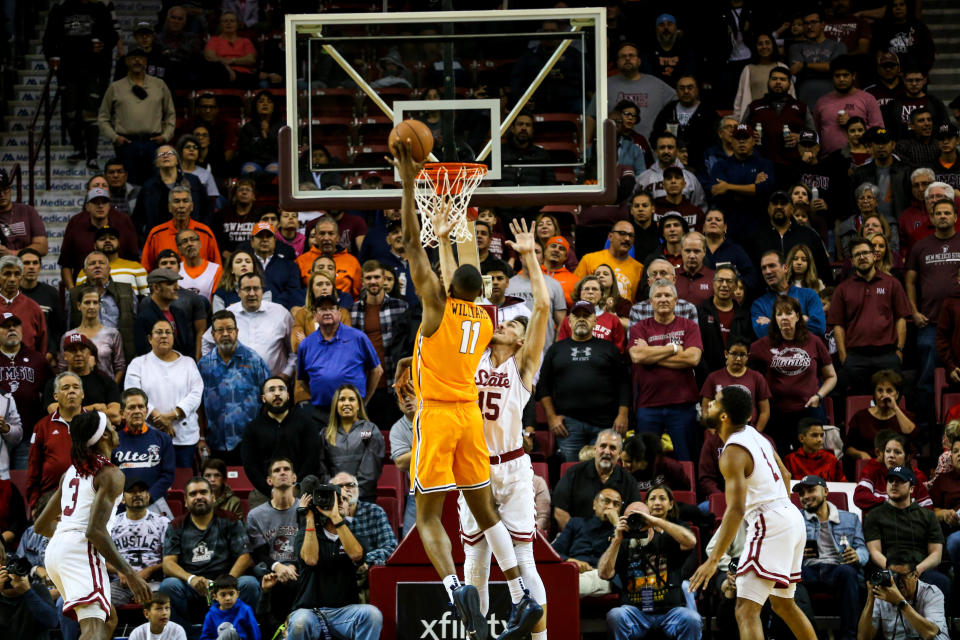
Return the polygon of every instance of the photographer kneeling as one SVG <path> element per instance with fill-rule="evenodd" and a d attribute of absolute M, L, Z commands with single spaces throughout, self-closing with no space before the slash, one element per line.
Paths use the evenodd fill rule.
<path fill-rule="evenodd" d="M 34 640 L 45 640 L 48 636 L 47 631 L 58 626 L 58 614 L 46 588 L 40 583 L 32 585 L 28 575 L 31 568 L 28 560 L 14 556 L 5 556 L 0 545 L 0 614 L 0 629 L 4 629 L 4 638 L 30 638 Z"/>
<path fill-rule="evenodd" d="M 299 505 L 303 515 L 304 525 L 297 535 L 295 546 L 299 551 L 300 590 L 287 626 L 287 640 L 316 640 L 327 636 L 323 632 L 324 626 L 337 635 L 362 640 L 375 640 L 379 638 L 382 626 L 382 615 L 376 607 L 359 603 L 358 570 L 364 563 L 365 551 L 340 513 L 340 493 L 337 485 L 320 485 L 315 477 L 309 476 L 301 483 L 302 494 Z"/>
<path fill-rule="evenodd" d="M 866 604 L 860 617 L 858 628 L 858 640 L 873 640 L 879 630 L 886 640 L 901 640 L 918 636 L 924 640 L 948 640 L 949 636 L 945 613 L 943 592 L 935 586 L 919 581 L 916 565 L 905 558 L 892 555 L 887 559 L 887 570 L 876 569 L 868 575 L 869 586 Z"/>

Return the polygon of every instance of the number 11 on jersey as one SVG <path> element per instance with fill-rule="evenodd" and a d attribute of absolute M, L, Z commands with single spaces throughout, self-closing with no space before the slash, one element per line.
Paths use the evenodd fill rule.
<path fill-rule="evenodd" d="M 473 354 L 476 348 L 479 336 L 481 325 L 480 321 L 476 321 L 464 320 L 461 325 L 462 331 L 462 337 L 459 352 Z"/>

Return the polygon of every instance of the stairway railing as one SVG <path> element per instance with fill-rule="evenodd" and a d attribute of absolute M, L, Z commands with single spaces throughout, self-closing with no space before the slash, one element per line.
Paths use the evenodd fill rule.
<path fill-rule="evenodd" d="M 51 66 L 48 71 L 40 99 L 28 130 L 28 182 L 29 204 L 35 207 L 35 180 L 36 166 L 42 148 L 44 152 L 44 167 L 45 187 L 48 191 L 51 187 L 51 136 L 50 125 L 57 103 L 60 98 L 60 87 L 58 82 L 57 88 L 51 99 L 50 94 L 50 88 L 55 69 Z M 37 120 L 43 113 L 43 124 L 38 140 L 36 134 Z"/>

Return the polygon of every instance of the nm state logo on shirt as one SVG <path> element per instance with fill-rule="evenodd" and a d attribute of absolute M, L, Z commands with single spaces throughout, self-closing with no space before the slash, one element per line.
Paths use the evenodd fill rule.
<path fill-rule="evenodd" d="M 788 347 L 781 349 L 772 349 L 773 356 L 771 362 L 771 367 L 783 375 L 794 376 L 802 374 L 811 364 L 811 357 L 805 350 L 795 347 Z"/>

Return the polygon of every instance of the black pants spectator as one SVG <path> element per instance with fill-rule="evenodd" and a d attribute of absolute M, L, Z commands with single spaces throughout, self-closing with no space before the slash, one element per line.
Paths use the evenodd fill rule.
<path fill-rule="evenodd" d="M 873 374 L 883 369 L 890 369 L 901 372 L 901 362 L 892 346 L 881 348 L 868 347 L 858 348 L 848 348 L 846 360 L 839 369 L 837 390 L 845 395 L 872 395 L 874 390 L 871 380 Z"/>
<path fill-rule="evenodd" d="M 61 113 L 63 128 L 75 152 L 84 154 L 87 159 L 96 158 L 99 139 L 99 127 L 97 123 L 97 117 L 104 90 L 97 69 L 74 68 L 69 65 L 62 65 L 58 77 L 58 82 L 61 89 Z"/>

